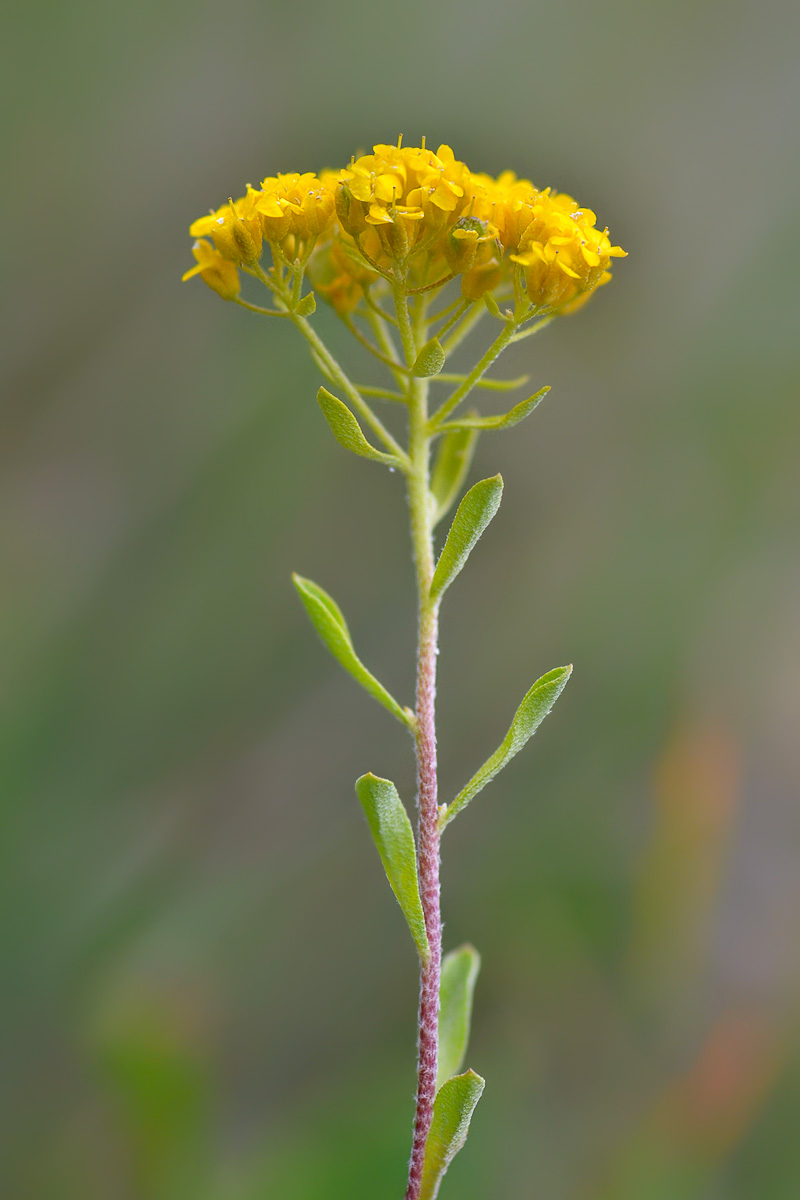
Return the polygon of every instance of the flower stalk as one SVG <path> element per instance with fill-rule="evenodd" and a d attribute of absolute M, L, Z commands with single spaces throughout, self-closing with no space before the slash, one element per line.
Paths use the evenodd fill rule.
<path fill-rule="evenodd" d="M 430 597 L 435 565 L 429 479 L 430 440 L 427 408 L 428 380 L 414 378 L 409 389 L 409 465 L 407 473 L 407 493 L 418 597 L 417 681 L 416 687 L 417 833 L 418 873 L 421 899 L 430 952 L 429 962 L 421 964 L 418 1021 L 418 1058 L 416 1104 L 406 1200 L 419 1200 L 425 1150 L 433 1116 L 438 1059 L 438 1020 L 442 941 L 440 906 L 440 869 L 435 701 L 438 647 L 438 601 Z M 416 339 L 409 322 L 407 300 L 400 290 L 395 291 L 398 319 L 409 366 L 415 360 L 418 346 L 426 341 L 424 322 L 425 305 L 420 296 L 416 302 L 418 315 Z"/>

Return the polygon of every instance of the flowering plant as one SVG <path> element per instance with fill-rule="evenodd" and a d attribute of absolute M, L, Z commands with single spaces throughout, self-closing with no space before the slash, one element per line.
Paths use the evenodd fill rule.
<path fill-rule="evenodd" d="M 477 388 L 509 389 L 526 382 L 487 379 L 485 374 L 504 348 L 541 330 L 556 316 L 574 312 L 610 277 L 610 259 L 625 255 L 596 224 L 595 214 L 564 194 L 538 188 L 508 171 L 497 178 L 473 172 L 446 147 L 403 147 L 400 140 L 351 161 L 342 171 L 272 176 L 191 225 L 196 264 L 183 278 L 198 275 L 214 292 L 248 310 L 288 320 L 301 332 L 323 377 L 340 395 L 321 386 L 316 399 L 335 437 L 347 450 L 397 471 L 405 479 L 418 595 L 417 689 L 414 708 L 401 705 L 359 659 L 341 609 L 319 585 L 297 575 L 293 580 L 308 614 L 325 645 L 348 672 L 407 729 L 415 744 L 417 768 L 417 833 L 393 782 L 370 773 L 356 781 L 356 790 L 388 879 L 408 924 L 420 961 L 417 1094 L 406 1200 L 434 1200 L 447 1167 L 463 1145 L 485 1081 L 472 1070 L 463 1071 L 479 957 L 470 945 L 442 956 L 439 872 L 441 835 L 447 826 L 527 742 L 554 704 L 572 672 L 568 665 L 541 676 L 521 701 L 502 744 L 448 803 L 438 803 L 435 704 L 439 612 L 442 600 L 499 507 L 503 486 L 500 474 L 476 483 L 462 497 L 438 557 L 434 552 L 434 529 L 459 498 L 479 434 L 512 427 L 531 414 L 548 390 L 546 386 L 499 416 L 457 411 Z M 328 302 L 358 342 L 388 370 L 387 386 L 357 385 L 344 371 L 309 320 L 316 308 L 316 293 Z M 499 324 L 499 331 L 469 373 L 445 373 L 444 367 L 455 350 L 484 316 Z M 374 400 L 405 411 L 407 436 L 403 445 L 377 412 Z M 241 273 L 260 282 L 271 296 L 266 306 L 241 295 Z M 448 389 L 438 406 L 429 401 L 432 384 Z"/>

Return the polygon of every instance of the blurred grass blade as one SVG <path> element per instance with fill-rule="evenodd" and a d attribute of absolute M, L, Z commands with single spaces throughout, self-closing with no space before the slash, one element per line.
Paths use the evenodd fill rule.
<path fill-rule="evenodd" d="M 554 669 L 540 678 L 526 694 L 517 711 L 507 734 L 497 751 L 488 759 L 440 816 L 440 829 L 444 828 L 503 768 L 522 748 L 551 710 L 564 688 L 572 672 L 572 665 Z"/>
<path fill-rule="evenodd" d="M 379 451 L 367 441 L 357 420 L 347 405 L 323 387 L 320 387 L 317 394 L 318 403 L 337 441 L 345 448 L 357 455 L 395 467 L 399 466 L 399 460 L 393 455 Z"/>
<path fill-rule="evenodd" d="M 293 581 L 303 604 L 319 635 L 332 654 L 365 690 L 404 724 L 413 729 L 414 718 L 410 710 L 402 708 L 384 687 L 367 669 L 355 653 L 349 631 L 343 615 L 337 604 L 320 586 L 294 573 Z"/>
<path fill-rule="evenodd" d="M 447 431 L 468 429 L 483 430 L 498 430 L 512 427 L 520 422 L 533 412 L 545 395 L 551 390 L 549 386 L 545 386 L 532 396 L 516 405 L 507 413 L 494 416 L 478 417 L 467 416 L 456 421 L 444 423 L 440 428 Z"/>
<path fill-rule="evenodd" d="M 442 963 L 440 990 L 440 1008 L 438 1026 L 438 1059 L 437 1090 L 452 1076 L 456 1074 L 462 1066 L 469 1039 L 474 989 L 480 968 L 480 955 L 471 945 L 464 945 L 446 955 Z"/>
<path fill-rule="evenodd" d="M 430 595 L 433 600 L 439 598 L 463 568 L 474 546 L 497 511 L 502 496 L 503 486 L 502 478 L 499 474 L 475 484 L 464 496 L 458 508 L 434 572 Z"/>
<path fill-rule="evenodd" d="M 431 491 L 436 503 L 434 518 L 435 525 L 450 509 L 457 498 L 470 467 L 474 453 L 479 431 L 473 428 L 464 427 L 457 429 L 449 430 L 441 438 L 432 473 Z"/>
<path fill-rule="evenodd" d="M 422 961 L 427 963 L 430 954 L 419 890 L 414 836 L 409 818 L 395 786 L 392 782 L 369 773 L 356 780 L 356 791 L 369 825 L 391 887 L 405 917 Z"/>
<path fill-rule="evenodd" d="M 455 1156 L 463 1147 L 466 1141 L 472 1115 L 485 1086 L 485 1080 L 471 1070 L 450 1078 L 437 1093 L 434 1104 L 433 1119 L 426 1145 L 420 1193 L 420 1200 L 435 1200 L 444 1174 Z"/>

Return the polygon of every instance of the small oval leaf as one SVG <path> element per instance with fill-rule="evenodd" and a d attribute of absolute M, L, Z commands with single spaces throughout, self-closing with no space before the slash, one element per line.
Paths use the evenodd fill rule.
<path fill-rule="evenodd" d="M 437 1089 L 458 1072 L 462 1065 L 468 1047 L 474 990 L 480 967 L 480 955 L 471 945 L 465 945 L 445 955 L 442 963 L 440 989 L 440 1007 L 438 1025 L 438 1056 Z"/>
<path fill-rule="evenodd" d="M 382 452 L 373 447 L 366 439 L 357 420 L 346 404 L 323 387 L 320 387 L 317 394 L 318 403 L 336 439 L 343 447 L 360 456 L 392 466 L 398 466 L 398 461 L 393 455 Z"/>
<path fill-rule="evenodd" d="M 355 653 L 349 631 L 341 610 L 329 594 L 310 580 L 294 574 L 292 578 L 301 600 L 320 637 L 332 654 L 363 688 L 404 724 L 413 729 L 414 715 L 407 709 L 403 709 L 383 686 L 367 669 Z"/>
<path fill-rule="evenodd" d="M 314 292 L 310 291 L 299 302 L 295 311 L 297 315 L 304 317 L 312 315 L 316 310 L 316 300 Z"/>
<path fill-rule="evenodd" d="M 446 355 L 438 339 L 433 337 L 421 349 L 412 368 L 413 375 L 424 378 L 435 376 L 441 372 L 445 364 Z"/>
<path fill-rule="evenodd" d="M 438 599 L 463 568 L 474 546 L 497 511 L 502 496 L 503 484 L 500 474 L 475 484 L 464 496 L 458 508 L 434 572 L 430 594 L 432 599 Z"/>
<path fill-rule="evenodd" d="M 413 939 L 423 962 L 427 963 L 430 953 L 419 891 L 415 844 L 411 824 L 405 808 L 393 783 L 369 773 L 359 778 L 355 785 L 358 798 L 363 808 L 392 890 L 404 914 Z"/>
<path fill-rule="evenodd" d="M 440 427 L 443 430 L 493 430 L 506 429 L 512 427 L 520 422 L 533 412 L 545 395 L 551 390 L 549 386 L 545 386 L 532 396 L 516 405 L 507 413 L 494 416 L 478 417 L 465 417 L 457 421 L 447 422 Z"/>
<path fill-rule="evenodd" d="M 451 803 L 440 812 L 439 824 L 441 830 L 483 789 L 524 746 L 550 711 L 563 690 L 572 672 L 572 664 L 552 670 L 540 678 L 526 694 L 517 711 L 507 734 L 497 751 L 488 759 Z"/>
<path fill-rule="evenodd" d="M 472 1070 L 448 1080 L 437 1093 L 434 1104 L 433 1117 L 425 1149 L 419 1200 L 435 1200 L 444 1174 L 455 1156 L 464 1147 L 468 1134 L 472 1115 L 484 1089 L 485 1081 Z"/>

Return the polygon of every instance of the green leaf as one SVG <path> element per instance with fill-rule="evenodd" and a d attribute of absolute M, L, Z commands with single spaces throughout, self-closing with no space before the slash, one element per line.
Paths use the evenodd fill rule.
<path fill-rule="evenodd" d="M 430 953 L 419 891 L 415 844 L 411 824 L 405 808 L 393 783 L 369 773 L 359 778 L 355 785 L 358 798 L 363 808 L 392 890 L 403 912 L 422 961 L 427 963 Z"/>
<path fill-rule="evenodd" d="M 325 388 L 320 386 L 317 395 L 318 403 L 336 439 L 343 447 L 360 456 L 392 466 L 399 465 L 396 456 L 377 450 L 367 441 L 356 418 L 345 404 Z"/>
<path fill-rule="evenodd" d="M 475 484 L 464 496 L 458 508 L 434 572 L 430 594 L 433 599 L 439 598 L 463 568 L 471 551 L 498 509 L 504 485 L 500 474 Z"/>
<path fill-rule="evenodd" d="M 550 711 L 563 690 L 572 672 L 572 665 L 554 669 L 540 678 L 527 693 L 516 712 L 508 732 L 499 748 L 483 765 L 451 803 L 441 813 L 439 821 L 441 830 L 483 789 L 524 746 Z"/>
<path fill-rule="evenodd" d="M 320 586 L 294 573 L 292 578 L 304 606 L 319 635 L 332 654 L 349 673 L 380 703 L 404 724 L 414 728 L 414 717 L 410 710 L 402 708 L 382 685 L 367 669 L 355 653 L 349 631 L 342 612 L 331 597 Z"/>
<path fill-rule="evenodd" d="M 507 429 L 517 424 L 533 412 L 540 402 L 549 391 L 551 387 L 545 386 L 532 396 L 516 405 L 507 413 L 494 416 L 478 417 L 467 416 L 456 421 L 446 422 L 439 427 L 446 431 L 467 429 L 490 430 Z"/>
<path fill-rule="evenodd" d="M 412 368 L 412 374 L 423 378 L 435 376 L 441 372 L 446 360 L 446 355 L 438 339 L 433 337 L 421 348 Z"/>
<path fill-rule="evenodd" d="M 435 1098 L 432 1123 L 426 1144 L 419 1200 L 435 1200 L 444 1174 L 455 1156 L 465 1145 L 472 1115 L 484 1089 L 486 1081 L 470 1069 L 465 1073 L 451 1078 L 440 1089 Z"/>
<path fill-rule="evenodd" d="M 440 1007 L 438 1023 L 438 1059 L 437 1090 L 460 1069 L 468 1046 L 474 989 L 480 967 L 480 955 L 471 945 L 465 945 L 446 955 L 442 963 L 440 989 Z"/>
<path fill-rule="evenodd" d="M 478 430 L 465 428 L 449 431 L 442 436 L 432 472 L 431 491 L 436 504 L 434 524 L 438 522 L 450 509 L 457 498 L 470 467 L 478 438 Z"/>
<path fill-rule="evenodd" d="M 298 316 L 306 317 L 312 315 L 316 310 L 316 299 L 313 291 L 306 294 L 299 302 L 295 311 Z"/>

